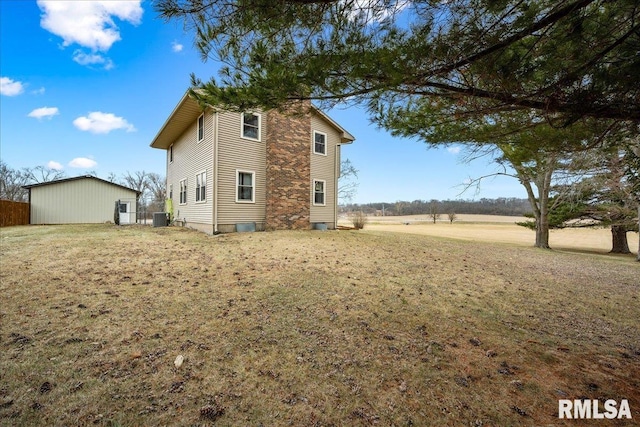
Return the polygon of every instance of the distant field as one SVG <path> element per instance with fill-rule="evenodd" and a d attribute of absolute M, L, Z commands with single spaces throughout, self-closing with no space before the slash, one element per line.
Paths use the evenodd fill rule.
<path fill-rule="evenodd" d="M 483 215 L 467 214 L 460 214 L 456 216 L 454 223 L 508 223 L 513 224 L 513 223 L 527 220 L 527 218 L 520 216 Z M 373 216 L 369 217 L 370 223 L 379 223 L 383 224 L 388 223 L 403 223 L 408 222 L 414 224 L 428 223 L 433 224 L 432 219 L 427 215 L 409 215 L 405 216 L 393 216 L 379 217 Z M 446 215 L 441 215 L 441 218 L 436 221 L 436 223 L 449 223 Z"/>
<path fill-rule="evenodd" d="M 366 228 L 370 230 L 398 232 L 427 235 L 464 240 L 514 244 L 521 246 L 533 246 L 535 239 L 535 232 L 515 224 L 528 218 L 513 216 L 469 215 L 458 215 L 454 223 L 450 224 L 444 215 L 434 225 L 427 215 L 409 216 L 369 217 L 369 223 Z M 550 244 L 553 249 L 560 250 L 591 252 L 607 252 L 611 250 L 611 231 L 606 228 L 567 228 L 560 230 L 552 230 L 550 234 Z M 638 244 L 638 233 L 630 232 L 627 235 L 631 251 L 637 254 Z M 349 225 L 347 218 L 341 218 L 340 224 Z"/>
<path fill-rule="evenodd" d="M 627 399 L 634 419 L 603 421 L 596 425 L 633 426 L 640 417 L 640 298 L 639 265 L 633 258 L 539 250 L 521 245 L 455 240 L 448 238 L 368 230 L 245 233 L 211 236 L 180 228 L 100 225 L 92 226 L 30 226 L 0 228 L 0 426 L 393 426 L 570 426 L 587 424 L 557 418 L 558 399 Z"/>

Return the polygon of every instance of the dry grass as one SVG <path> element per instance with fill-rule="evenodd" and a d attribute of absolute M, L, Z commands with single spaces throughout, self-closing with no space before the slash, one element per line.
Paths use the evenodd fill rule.
<path fill-rule="evenodd" d="M 456 241 L 426 236 L 373 232 L 275 232 L 208 236 L 185 229 L 101 226 L 35 226 L 2 229 L 0 287 L 0 425 L 374 425 L 563 425 L 557 418 L 558 398 L 628 398 L 634 420 L 599 421 L 598 425 L 631 426 L 640 416 L 640 289 L 638 265 L 630 258 L 548 252 L 525 247 Z M 178 369 L 173 362 L 179 354 L 186 360 Z"/>
<path fill-rule="evenodd" d="M 444 219 L 435 224 L 425 215 L 378 217 L 370 217 L 367 229 L 371 230 L 425 235 L 472 241 L 492 242 L 531 247 L 535 241 L 535 231 L 515 224 L 528 219 L 523 217 L 509 216 L 460 214 L 452 225 Z M 561 251 L 606 253 L 611 250 L 612 245 L 611 230 L 606 228 L 568 228 L 550 231 L 550 245 L 555 250 Z M 638 233 L 630 232 L 627 234 L 630 250 L 637 254 L 638 242 Z M 347 223 L 343 219 L 341 223 Z"/>

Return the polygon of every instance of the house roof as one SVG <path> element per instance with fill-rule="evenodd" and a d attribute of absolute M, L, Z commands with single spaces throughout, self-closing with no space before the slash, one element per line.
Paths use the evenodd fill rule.
<path fill-rule="evenodd" d="M 84 175 L 70 178 L 66 178 L 52 181 L 44 182 L 23 186 L 23 188 L 28 189 L 49 185 L 56 184 L 73 181 L 85 179 L 91 179 L 99 181 L 134 192 L 139 195 L 141 192 L 131 188 L 115 183 L 105 180 L 99 178 L 92 175 Z"/>
<path fill-rule="evenodd" d="M 153 148 L 164 149 L 168 149 L 172 143 L 176 141 L 181 134 L 202 114 L 202 109 L 196 100 L 191 97 L 187 91 L 183 96 L 169 116 L 149 146 Z M 352 143 L 356 138 L 343 128 L 326 114 L 313 105 L 312 106 L 313 111 L 321 117 L 341 134 L 341 143 L 345 144 Z"/>
<path fill-rule="evenodd" d="M 171 144 L 176 141 L 181 134 L 202 114 L 202 109 L 199 105 L 196 100 L 189 96 L 188 92 L 186 92 L 166 120 L 150 145 L 152 148 L 168 149 Z"/>
<path fill-rule="evenodd" d="M 320 116 L 324 119 L 331 125 L 339 132 L 341 133 L 341 143 L 345 144 L 349 144 L 355 141 L 355 137 L 343 128 L 341 126 L 325 113 L 316 107 L 312 105 L 312 109 Z"/>

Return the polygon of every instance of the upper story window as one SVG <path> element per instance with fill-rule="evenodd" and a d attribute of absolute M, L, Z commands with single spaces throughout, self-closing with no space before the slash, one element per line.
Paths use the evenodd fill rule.
<path fill-rule="evenodd" d="M 322 180 L 315 180 L 313 181 L 314 193 L 314 205 L 320 205 L 324 206 L 325 204 L 325 189 L 326 181 Z"/>
<path fill-rule="evenodd" d="M 253 203 L 255 199 L 255 172 L 251 171 L 247 171 L 237 170 L 237 191 L 236 202 Z"/>
<path fill-rule="evenodd" d="M 180 181 L 180 195 L 179 204 L 186 204 L 187 202 L 187 180 L 185 179 Z"/>
<path fill-rule="evenodd" d="M 169 199 L 173 199 L 173 185 L 171 184 L 170 183 L 169 188 L 168 197 Z"/>
<path fill-rule="evenodd" d="M 327 149 L 326 145 L 327 141 L 327 136 L 325 133 L 314 131 L 313 134 L 314 135 L 313 142 L 313 147 L 314 145 L 313 152 L 316 154 L 327 155 Z"/>
<path fill-rule="evenodd" d="M 204 139 L 204 113 L 198 118 L 198 122 L 197 129 L 198 135 L 197 141 L 200 142 Z"/>
<path fill-rule="evenodd" d="M 196 185 L 195 202 L 202 202 L 206 201 L 206 170 L 196 175 Z"/>
<path fill-rule="evenodd" d="M 259 114 L 251 113 L 242 113 L 242 126 L 241 135 L 243 138 L 255 140 L 260 142 L 261 136 L 261 132 L 260 128 L 261 122 L 261 117 Z"/>
<path fill-rule="evenodd" d="M 170 163 L 174 162 L 173 161 L 173 143 L 169 148 L 168 152 L 169 162 Z"/>

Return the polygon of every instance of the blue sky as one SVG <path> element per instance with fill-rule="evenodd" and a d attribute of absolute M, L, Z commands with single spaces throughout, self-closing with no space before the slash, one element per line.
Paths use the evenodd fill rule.
<path fill-rule="evenodd" d="M 180 22 L 167 23 L 157 17 L 150 1 L 25 1 L 1 0 L 0 6 L 0 158 L 14 169 L 42 165 L 64 170 L 68 177 L 95 171 L 99 177 L 142 170 L 165 174 L 165 152 L 150 148 L 149 144 L 188 87 L 191 72 L 204 80 L 217 74 L 218 66 L 214 61 L 203 63 L 197 50 L 193 46 L 193 34 L 185 32 Z M 396 138 L 370 124 L 363 110 L 351 107 L 326 112 L 356 137 L 356 143 L 343 148 L 343 158 L 349 158 L 359 171 L 359 189 L 354 201 L 360 203 L 397 200 L 516 197 L 527 197 L 516 179 L 503 177 L 484 181 L 478 193 L 472 189 L 459 196 L 464 180 L 494 172 L 497 168 L 484 158 L 465 165 L 457 146 L 429 150 L 419 141 Z"/>

